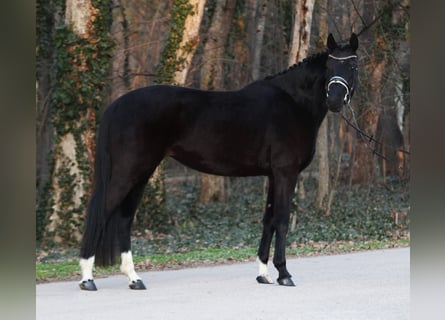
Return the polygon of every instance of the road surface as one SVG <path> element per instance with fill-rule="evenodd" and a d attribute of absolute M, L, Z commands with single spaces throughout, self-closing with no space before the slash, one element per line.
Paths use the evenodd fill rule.
<path fill-rule="evenodd" d="M 94 292 L 80 291 L 77 282 L 59 282 L 36 285 L 36 319 L 46 320 L 57 319 L 69 320 L 158 319 L 162 320 L 175 319 L 226 319 L 230 320 L 251 319 L 308 319 L 312 320 L 323 319 L 357 320 L 362 319 L 409 319 L 410 261 L 410 248 L 398 248 L 338 255 L 288 259 L 288 268 L 292 274 L 297 287 L 283 287 L 276 285 L 257 284 L 255 280 L 257 273 L 257 266 L 255 262 L 169 271 L 162 271 L 139 273 L 147 286 L 147 290 L 135 291 L 128 289 L 126 277 L 122 276 L 114 276 L 95 280 L 98 290 Z M 278 272 L 269 264 L 270 275 L 275 279 Z"/>

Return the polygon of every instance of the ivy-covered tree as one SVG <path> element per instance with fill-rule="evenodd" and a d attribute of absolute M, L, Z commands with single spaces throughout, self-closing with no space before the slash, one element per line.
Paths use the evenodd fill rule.
<path fill-rule="evenodd" d="M 45 198 L 47 198 L 48 178 L 49 178 L 51 166 L 48 160 L 48 155 L 52 147 L 52 142 L 53 132 L 52 123 L 49 118 L 50 98 L 53 76 L 51 70 L 52 62 L 54 57 L 53 53 L 54 42 L 53 38 L 54 28 L 54 5 L 51 0 L 37 0 L 36 25 L 36 128 L 36 140 L 37 144 L 36 155 L 36 232 L 37 241 L 42 239 L 46 223 L 46 213 L 47 211 Z"/>
<path fill-rule="evenodd" d="M 96 127 L 99 121 L 99 111 L 104 103 L 104 90 L 107 86 L 107 77 L 114 43 L 109 33 L 111 22 L 111 0 L 67 0 L 41 2 L 49 6 L 46 14 L 51 16 L 55 23 L 52 53 L 54 61 L 49 67 L 53 73 L 51 87 L 48 93 L 48 120 L 51 124 L 52 132 L 52 148 L 48 157 L 49 171 L 37 210 L 40 218 L 46 222 L 45 227 L 38 233 L 38 237 L 45 235 L 46 240 L 67 245 L 76 244 L 80 241 L 88 198 L 90 193 L 94 160 L 95 138 Z"/>

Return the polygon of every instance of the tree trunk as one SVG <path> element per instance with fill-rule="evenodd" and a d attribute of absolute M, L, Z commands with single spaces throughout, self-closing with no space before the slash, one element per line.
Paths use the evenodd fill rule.
<path fill-rule="evenodd" d="M 325 209 L 326 205 L 326 198 L 329 192 L 329 169 L 328 146 L 328 122 L 329 118 L 325 117 L 320 127 L 318 134 L 316 148 L 319 170 L 318 189 L 317 188 L 316 205 L 318 209 Z M 326 45 L 326 40 L 328 35 L 327 16 L 327 0 L 318 1 L 320 19 L 319 22 L 319 41 L 317 44 L 317 49 L 322 50 Z"/>
<path fill-rule="evenodd" d="M 65 0 L 64 27 L 58 29 L 55 36 L 56 42 L 55 58 L 57 62 L 51 103 L 52 126 L 55 131 L 51 174 L 49 181 L 48 197 L 45 202 L 49 223 L 46 227 L 46 234 L 54 243 L 77 244 L 81 238 L 81 233 L 87 202 L 91 191 L 92 171 L 94 164 L 95 134 L 97 123 L 97 114 L 103 103 L 104 90 L 106 86 L 104 70 L 108 70 L 109 66 L 112 45 L 107 33 L 109 29 L 109 19 L 111 12 L 109 3 L 102 3 L 95 7 L 90 0 Z"/>
<path fill-rule="evenodd" d="M 252 59 L 252 69 L 251 74 L 252 80 L 256 80 L 259 78 L 260 72 L 261 56 L 263 44 L 265 26 L 266 22 L 267 12 L 267 0 L 258 0 L 253 3 L 256 6 L 258 3 L 258 12 L 256 16 L 257 20 L 256 29 L 254 40 L 254 45 L 252 51 L 253 52 Z"/>
<path fill-rule="evenodd" d="M 404 117 L 405 113 L 404 82 L 408 78 L 409 68 L 409 61 L 407 53 L 408 44 L 406 40 L 406 32 L 408 29 L 408 19 L 405 10 L 409 2 L 406 0 L 401 2 L 400 6 L 395 8 L 386 14 L 387 20 L 384 26 L 392 32 L 393 36 L 386 40 L 388 45 L 392 50 L 388 52 L 388 59 L 387 70 L 385 76 L 386 81 L 382 84 L 381 99 L 383 109 L 379 120 L 378 131 L 376 135 L 377 140 L 384 140 L 384 144 L 379 147 L 380 153 L 384 154 L 386 159 L 380 159 L 381 169 L 384 180 L 387 175 L 400 178 L 404 175 L 405 159 L 404 153 L 395 150 L 399 150 L 404 149 Z"/>
<path fill-rule="evenodd" d="M 186 82 L 187 76 L 193 56 L 199 43 L 199 35 L 200 27 L 204 11 L 205 0 L 189 0 L 189 4 L 193 6 L 193 10 L 187 17 L 184 24 L 184 28 L 182 40 L 179 46 L 177 53 L 177 59 L 183 60 L 183 64 L 181 68 L 174 73 L 173 82 L 183 86 Z"/>
<path fill-rule="evenodd" d="M 361 47 L 370 49 L 364 68 L 365 72 L 362 74 L 370 76 L 364 82 L 368 84 L 368 93 L 365 101 L 358 106 L 358 119 L 360 128 L 371 136 L 375 136 L 378 121 L 382 106 L 381 102 L 382 81 L 385 71 L 387 62 L 384 53 L 382 55 L 381 46 L 386 44 L 384 40 L 378 33 L 372 33 L 370 28 L 362 35 L 362 43 Z M 355 150 L 353 155 L 352 182 L 370 186 L 373 179 L 376 160 L 372 155 L 373 144 L 369 142 L 366 138 L 358 137 Z M 365 0 L 363 6 L 363 19 L 368 25 L 375 19 L 379 10 L 382 6 L 380 3 L 372 0 Z"/>
<path fill-rule="evenodd" d="M 127 9 L 123 0 L 113 0 L 113 4 L 116 9 L 113 16 L 113 21 L 111 31 L 116 42 L 116 46 L 113 51 L 111 76 L 112 78 L 112 83 L 110 97 L 110 102 L 116 99 L 132 89 L 130 79 L 130 67 L 129 63 L 130 55 L 130 38 L 129 21 L 130 17 L 128 15 Z"/>
<path fill-rule="evenodd" d="M 49 0 L 38 0 L 37 4 L 36 23 L 37 34 L 36 53 L 36 111 L 37 115 L 36 120 L 36 240 L 41 241 L 45 230 L 47 209 L 45 202 L 50 180 L 52 167 L 47 158 L 53 147 L 53 141 L 54 129 L 52 125 L 50 110 L 51 102 L 51 88 L 54 81 L 54 75 L 52 71 L 52 62 L 54 59 L 54 30 L 55 26 L 54 15 L 54 10 Z"/>
<path fill-rule="evenodd" d="M 204 50 L 202 59 L 203 63 L 201 71 L 200 88 L 210 90 L 220 90 L 224 88 L 224 82 L 223 61 L 230 23 L 234 9 L 236 0 L 217 0 L 215 9 L 207 36 L 207 40 L 204 46 Z M 219 202 L 224 202 L 226 198 L 225 181 L 224 177 L 205 174 L 201 174 L 200 203 Z"/>
<path fill-rule="evenodd" d="M 289 58 L 289 64 L 293 64 L 307 57 L 309 49 L 310 37 L 313 11 L 315 0 L 296 0 L 295 5 L 294 25 L 290 51 Z"/>

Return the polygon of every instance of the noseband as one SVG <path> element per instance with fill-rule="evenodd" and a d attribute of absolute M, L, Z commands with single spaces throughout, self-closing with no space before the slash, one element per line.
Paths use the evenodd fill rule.
<path fill-rule="evenodd" d="M 354 91 L 352 86 L 350 90 L 350 88 L 348 83 L 347 80 L 340 76 L 334 76 L 329 79 L 329 80 L 327 84 L 326 97 L 329 97 L 329 93 L 330 87 L 333 84 L 339 84 L 343 86 L 346 90 L 346 92 L 344 98 L 344 103 L 349 105 L 351 98 L 350 92 Z M 330 54 L 329 53 L 329 57 L 333 59 L 342 61 L 345 60 L 353 58 L 357 58 L 357 56 L 356 55 L 352 55 L 345 57 L 337 57 Z"/>
<path fill-rule="evenodd" d="M 349 105 L 351 97 L 350 96 L 350 90 L 348 84 L 348 83 L 343 77 L 339 76 L 334 76 L 332 77 L 331 77 L 327 85 L 327 91 L 326 96 L 329 97 L 329 93 L 330 87 L 332 84 L 339 84 L 343 86 L 346 90 L 346 93 L 344 97 L 344 103 Z"/>

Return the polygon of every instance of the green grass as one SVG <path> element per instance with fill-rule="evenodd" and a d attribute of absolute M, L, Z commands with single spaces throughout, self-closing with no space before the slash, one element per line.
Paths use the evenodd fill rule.
<path fill-rule="evenodd" d="M 168 269 L 176 269 L 202 265 L 249 261 L 255 260 L 257 248 L 244 248 L 242 249 L 209 249 L 182 253 L 164 254 L 157 254 L 146 256 L 135 257 L 134 260 L 137 271 L 157 270 Z M 350 242 L 316 242 L 294 247 L 287 248 L 287 258 L 318 255 L 337 254 L 358 251 L 379 249 L 397 247 L 405 247 L 409 246 L 409 240 L 405 239 L 398 240 L 376 241 L 369 241 L 356 243 Z M 42 262 L 36 264 L 36 280 L 40 282 L 62 280 L 80 278 L 80 270 L 77 259 L 60 262 Z M 95 268 L 95 276 L 98 277 L 110 275 L 119 271 L 119 265 L 105 268 Z"/>
<path fill-rule="evenodd" d="M 70 260 L 70 261 L 47 263 L 40 263 L 36 264 L 36 281 L 46 281 L 55 280 L 70 279 L 74 277 L 80 276 L 80 269 L 78 260 Z M 111 266 L 113 267 L 101 268 L 96 268 L 95 273 L 100 276 L 103 275 L 108 275 L 119 270 L 118 266 Z"/>

